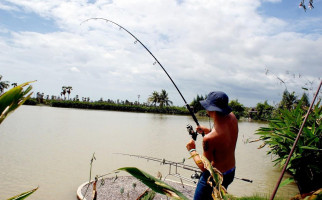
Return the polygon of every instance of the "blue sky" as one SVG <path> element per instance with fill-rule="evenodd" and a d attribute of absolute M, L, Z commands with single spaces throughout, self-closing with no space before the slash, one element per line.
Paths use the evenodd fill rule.
<path fill-rule="evenodd" d="M 224 90 L 231 99 L 237 99 L 246 106 L 253 106 L 266 100 L 271 104 L 278 103 L 285 86 L 278 81 L 277 77 L 282 78 L 289 90 L 302 94 L 301 87 L 310 82 L 307 87 L 312 88 L 311 97 L 321 78 L 322 36 L 322 1 L 314 0 L 315 9 L 305 11 L 298 7 L 300 1 L 264 0 L 218 0 L 214 1 L 206 0 L 195 1 L 191 0 L 172 0 L 128 1 L 124 0 L 106 1 L 96 0 L 58 1 L 2 0 L 0 4 L 0 47 L 2 51 L 0 58 L 0 72 L 4 80 L 20 83 L 32 80 L 38 80 L 34 85 L 34 91 L 58 96 L 63 85 L 71 85 L 73 89 L 71 96 L 89 97 L 94 100 L 103 99 L 116 99 L 136 101 L 140 94 L 140 102 L 144 102 L 153 91 L 167 90 L 175 105 L 184 105 L 182 100 L 170 81 L 158 65 L 153 65 L 154 59 L 138 44 L 134 44 L 134 39 L 123 31 L 119 31 L 117 27 L 102 21 L 90 21 L 80 25 L 82 21 L 94 17 L 101 17 L 115 21 L 129 30 L 141 40 L 160 61 L 189 102 L 198 94 L 204 95 L 214 90 Z"/>
<path fill-rule="evenodd" d="M 8 11 L 0 10 L 1 23 L 1 27 L 15 32 L 28 31 L 33 32 L 46 33 L 58 31 L 59 29 L 55 24 L 53 20 L 49 19 L 43 18 L 35 13 L 17 12 Z"/>

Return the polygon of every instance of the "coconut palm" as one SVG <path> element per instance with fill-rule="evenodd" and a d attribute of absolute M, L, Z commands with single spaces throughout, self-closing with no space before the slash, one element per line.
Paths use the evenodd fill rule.
<path fill-rule="evenodd" d="M 2 75 L 0 75 L 0 94 L 2 94 L 5 88 L 6 90 L 9 86 L 9 81 L 1 81 L 2 77 Z"/>
<path fill-rule="evenodd" d="M 152 103 L 152 105 L 153 103 L 155 107 L 158 102 L 159 104 L 159 93 L 156 91 L 155 90 L 149 98 L 148 97 L 148 102 Z"/>
<path fill-rule="evenodd" d="M 169 100 L 168 93 L 167 94 L 166 90 L 162 89 L 161 94 L 160 92 L 159 99 L 160 107 L 163 107 L 165 104 L 165 106 L 169 106 L 173 104 L 173 102 Z"/>

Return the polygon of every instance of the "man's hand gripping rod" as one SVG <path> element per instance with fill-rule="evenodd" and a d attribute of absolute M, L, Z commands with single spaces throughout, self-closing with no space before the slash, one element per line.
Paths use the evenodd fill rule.
<path fill-rule="evenodd" d="M 187 127 L 186 127 L 189 134 L 190 136 L 191 134 L 192 139 L 196 141 L 198 135 L 197 131 L 194 131 L 193 127 L 189 124 L 188 123 Z M 189 104 L 186 103 L 186 106 L 193 118 L 197 125 L 198 127 L 199 125 L 199 123 Z M 204 137 L 204 133 L 202 133 L 202 137 Z"/>
<path fill-rule="evenodd" d="M 187 127 L 186 127 L 189 134 L 190 136 L 191 134 L 192 139 L 196 141 L 198 135 L 197 131 L 194 131 L 193 127 L 189 124 L 188 123 Z M 186 106 L 194 120 L 197 125 L 198 127 L 199 125 L 199 123 L 189 104 L 186 103 Z M 202 136 L 204 136 L 204 133 L 202 133 Z M 184 101 L 186 100 L 182 97 L 184 100 Z"/>

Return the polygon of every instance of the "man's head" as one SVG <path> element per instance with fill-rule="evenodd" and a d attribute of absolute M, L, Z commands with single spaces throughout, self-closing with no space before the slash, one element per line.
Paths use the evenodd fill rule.
<path fill-rule="evenodd" d="M 215 111 L 223 115 L 228 115 L 232 110 L 228 105 L 229 99 L 227 95 L 223 92 L 219 91 L 212 91 L 214 92 L 210 92 L 205 100 L 200 101 L 201 105 L 208 111 Z"/>

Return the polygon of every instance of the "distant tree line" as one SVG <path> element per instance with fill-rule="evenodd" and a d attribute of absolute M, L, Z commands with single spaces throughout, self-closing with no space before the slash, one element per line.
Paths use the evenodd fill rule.
<path fill-rule="evenodd" d="M 103 102 L 91 102 L 61 101 L 53 100 L 55 101 L 51 101 L 51 106 L 56 107 L 75 108 L 86 109 L 107 110 L 119 111 L 136 112 L 157 113 L 172 114 L 187 115 L 189 114 L 188 110 L 184 107 L 170 106 L 163 106 L 163 107 L 151 105 L 145 105 L 139 104 L 141 105 L 127 104 L 122 104 Z"/>
<path fill-rule="evenodd" d="M 87 109 L 100 109 L 126 111 L 147 112 L 181 114 L 190 114 L 184 107 L 180 107 L 172 106 L 172 102 L 169 98 L 168 93 L 163 88 L 161 92 L 153 91 L 147 100 L 147 102 L 139 103 L 139 101 L 131 102 L 127 100 L 124 101 L 120 100 L 115 101 L 110 99 L 104 101 L 102 97 L 99 101 L 91 102 L 89 97 L 82 97 L 80 101 L 78 94 L 73 98 L 69 98 L 72 90 L 72 86 L 62 86 L 62 91 L 59 97 L 52 95 L 50 100 L 49 95 L 45 97 L 44 93 L 37 92 L 37 98 L 29 98 L 25 103 L 25 105 L 35 105 L 40 103 L 52 106 L 59 107 L 84 108 Z M 259 103 L 254 107 L 247 107 L 240 103 L 238 99 L 229 101 L 229 105 L 238 119 L 245 118 L 266 121 L 271 119 L 275 116 L 279 114 L 281 109 L 285 109 L 290 110 L 295 108 L 301 100 L 303 106 L 309 106 L 309 100 L 308 95 L 304 92 L 300 99 L 294 92 L 290 93 L 285 86 L 281 101 L 277 105 L 273 106 L 264 101 L 264 103 Z M 206 112 L 199 102 L 208 96 L 199 95 L 199 93 L 190 104 L 195 112 L 200 116 L 205 116 Z M 2 81 L 2 75 L 0 75 L 0 94 L 4 93 L 4 90 L 10 87 L 10 81 Z M 16 87 L 18 83 L 12 83 L 11 86 Z M 277 78 L 285 84 L 280 78 L 275 75 Z M 309 90 L 306 88 L 302 87 L 303 90 Z M 67 93 L 67 99 L 65 98 Z M 268 73 L 267 69 L 266 73 Z"/>
<path fill-rule="evenodd" d="M 294 109 L 301 100 L 303 105 L 308 107 L 310 103 L 309 102 L 308 95 L 304 92 L 301 98 L 295 95 L 295 92 L 290 93 L 286 88 L 280 101 L 277 105 L 273 106 L 268 104 L 267 100 L 263 103 L 259 103 L 254 107 L 247 107 L 242 104 L 236 99 L 229 102 L 229 105 L 232 109 L 234 114 L 236 115 L 237 119 L 243 118 L 247 118 L 249 119 L 266 121 L 271 119 L 278 114 L 279 114 L 281 109 Z M 201 107 L 200 101 L 206 99 L 206 94 L 205 96 L 197 95 L 190 104 L 193 108 L 194 112 L 200 114 L 198 115 L 204 116 L 206 112 L 202 106 Z"/>

